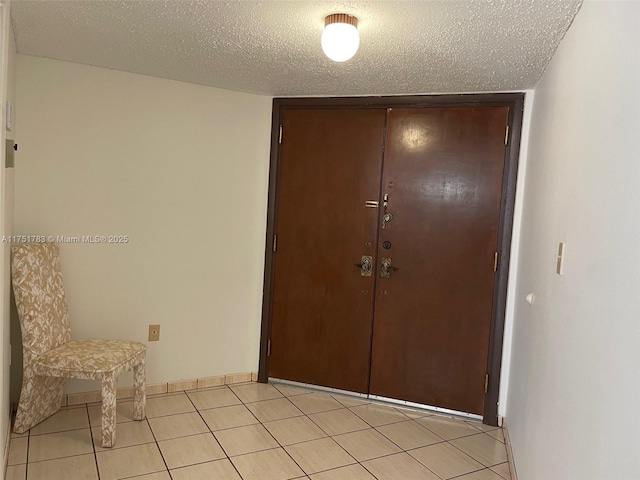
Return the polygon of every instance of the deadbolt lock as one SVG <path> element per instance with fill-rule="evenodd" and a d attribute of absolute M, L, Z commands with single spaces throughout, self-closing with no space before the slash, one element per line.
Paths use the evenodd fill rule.
<path fill-rule="evenodd" d="M 353 265 L 357 268 L 360 268 L 361 276 L 368 277 L 372 276 L 373 260 L 372 256 L 363 255 L 361 258 L 361 262 Z"/>
<path fill-rule="evenodd" d="M 383 216 L 382 229 L 384 229 L 386 228 L 386 224 L 392 220 L 393 218 L 393 214 L 388 212 L 386 214 L 385 212 Z"/>
<path fill-rule="evenodd" d="M 392 266 L 391 258 L 382 257 L 381 260 L 379 274 L 380 278 L 384 278 L 387 279 L 391 278 L 391 273 L 398 270 L 398 268 Z"/>

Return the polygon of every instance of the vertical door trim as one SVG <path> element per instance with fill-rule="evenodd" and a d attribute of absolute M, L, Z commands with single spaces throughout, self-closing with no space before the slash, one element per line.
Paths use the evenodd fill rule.
<path fill-rule="evenodd" d="M 258 380 L 263 383 L 269 382 L 269 358 L 267 354 L 271 331 L 271 318 L 275 256 L 273 245 L 277 222 L 278 182 L 280 155 L 280 128 L 284 111 L 298 109 L 416 108 L 480 106 L 509 106 L 509 140 L 505 150 L 505 156 L 498 238 L 499 265 L 494 284 L 493 300 L 487 371 L 491 378 L 485 395 L 483 423 L 497 426 L 498 402 L 508 279 L 518 163 L 524 100 L 524 93 L 497 93 L 492 94 L 430 95 L 425 96 L 369 97 L 273 98 L 267 220 L 263 292 L 263 299 Z"/>
<path fill-rule="evenodd" d="M 484 423 L 497 426 L 499 390 L 503 348 L 504 325 L 505 321 L 511 245 L 515 204 L 517 178 L 524 104 L 524 94 L 518 94 L 509 109 L 508 125 L 508 140 L 505 151 L 502 194 L 498 235 L 498 257 L 499 261 L 494 288 L 487 371 L 489 375 L 488 388 L 485 395 L 484 416 Z"/>

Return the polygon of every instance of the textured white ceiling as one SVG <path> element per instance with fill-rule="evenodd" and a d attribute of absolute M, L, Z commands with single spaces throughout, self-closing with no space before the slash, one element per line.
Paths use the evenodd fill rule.
<path fill-rule="evenodd" d="M 61 0 L 12 0 L 11 13 L 19 53 L 40 56 L 240 91 L 277 96 L 397 94 L 518 90 L 534 87 L 581 4 L 581 0 L 310 1 L 265 1 Z M 324 17 L 332 13 L 350 13 L 359 19 L 361 46 L 355 57 L 346 63 L 334 63 L 323 55 L 320 45 Z"/>

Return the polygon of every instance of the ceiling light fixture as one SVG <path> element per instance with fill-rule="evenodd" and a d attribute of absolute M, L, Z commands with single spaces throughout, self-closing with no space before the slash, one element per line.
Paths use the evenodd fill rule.
<path fill-rule="evenodd" d="M 322 48 L 326 56 L 332 60 L 338 62 L 343 62 L 348 60 L 354 56 L 358 49 L 359 45 L 359 35 L 357 27 L 358 22 L 357 18 L 347 14 L 333 14 L 325 17 L 325 26 L 322 34 L 321 41 Z"/>

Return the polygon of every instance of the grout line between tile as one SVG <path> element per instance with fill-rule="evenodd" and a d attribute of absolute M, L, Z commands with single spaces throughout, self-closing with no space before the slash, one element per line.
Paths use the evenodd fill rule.
<path fill-rule="evenodd" d="M 502 465 L 506 463 L 507 464 L 507 468 L 509 468 L 508 463 L 509 462 L 503 462 L 503 463 L 495 465 L 489 468 L 492 472 L 496 474 L 500 477 L 506 480 L 509 480 L 504 477 L 504 476 L 497 472 L 492 469 L 496 467 L 497 466 Z"/>
<path fill-rule="evenodd" d="M 26 458 L 25 475 L 25 479 L 28 478 L 29 459 L 30 441 L 30 434 L 31 430 L 29 429 L 27 433 L 27 453 Z"/>
<path fill-rule="evenodd" d="M 100 480 L 100 472 L 98 464 L 96 450 L 95 441 L 93 435 L 93 428 L 91 424 L 90 417 L 88 410 L 88 404 L 85 404 L 85 411 L 89 425 L 89 430 L 91 441 L 93 451 L 94 461 L 96 469 L 98 480 Z M 101 429 L 101 435 L 102 433 L 102 427 Z M 116 425 L 117 427 L 117 422 Z"/>
<path fill-rule="evenodd" d="M 199 410 L 189 395 L 187 394 L 189 400 L 204 423 L 218 445 L 221 449 L 225 456 L 238 475 L 241 479 L 243 478 L 233 462 L 220 442 L 213 431 L 211 429 Z M 244 405 L 235 393 L 228 385 L 224 385 L 223 387 L 228 389 L 241 403 L 239 404 Z M 251 411 L 248 412 L 252 415 L 254 414 Z M 172 479 L 170 470 L 169 473 Z M 217 408 L 222 408 L 221 406 Z"/>
<path fill-rule="evenodd" d="M 464 454 L 471 458 L 478 463 L 482 465 L 486 469 L 491 469 L 489 468 L 495 465 L 486 465 L 482 462 L 479 460 L 475 458 L 452 443 L 451 442 L 462 438 L 466 438 L 477 435 L 478 434 L 472 434 L 474 435 L 470 435 L 450 440 L 452 441 L 447 440 L 447 444 L 448 443 L 452 446 L 457 449 Z M 499 443 L 500 443 L 497 439 L 492 439 L 495 441 Z M 503 463 L 505 462 L 500 462 Z"/>
<path fill-rule="evenodd" d="M 160 454 L 162 459 L 165 466 L 165 468 L 170 477 L 171 478 L 172 478 L 171 474 L 163 454 L 162 451 L 159 446 L 158 441 L 153 430 L 150 425 L 148 417 L 145 414 L 145 418 L 144 421 L 147 422 L 147 425 L 153 437 L 157 448 Z"/>
<path fill-rule="evenodd" d="M 481 472 L 487 470 L 489 470 L 490 472 L 490 468 L 488 467 L 484 467 L 483 465 L 483 468 L 475 470 L 459 475 L 457 475 L 446 480 L 454 480 L 458 478 L 460 478 L 466 475 L 471 475 L 469 474 Z M 500 477 L 501 476 L 496 473 L 491 471 L 492 474 L 493 473 L 494 473 Z"/>
<path fill-rule="evenodd" d="M 293 461 L 304 474 L 306 476 L 308 476 L 307 472 L 298 463 L 280 442 L 275 437 L 266 427 L 263 422 L 258 419 L 261 425 L 268 433 L 274 440 L 279 447 L 279 448 L 283 450 L 288 457 Z M 291 405 L 298 410 L 305 416 L 307 415 L 295 405 L 289 398 L 285 396 L 276 388 L 276 390 L 281 394 L 283 398 L 287 399 Z M 257 419 L 255 415 L 253 416 Z"/>

